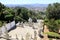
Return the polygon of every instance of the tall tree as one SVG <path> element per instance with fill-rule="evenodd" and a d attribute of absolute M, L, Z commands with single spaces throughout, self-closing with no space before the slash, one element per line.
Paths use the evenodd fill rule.
<path fill-rule="evenodd" d="M 59 3 L 55 3 L 53 4 L 49 4 L 49 6 L 47 8 L 47 18 L 50 19 L 56 19 L 54 20 L 60 19 L 60 4 Z"/>

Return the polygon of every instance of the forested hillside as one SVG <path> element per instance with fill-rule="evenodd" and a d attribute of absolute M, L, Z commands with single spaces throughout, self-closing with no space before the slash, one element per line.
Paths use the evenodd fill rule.
<path fill-rule="evenodd" d="M 39 12 L 37 13 L 33 11 L 26 9 L 28 8 L 20 7 L 10 8 L 5 6 L 4 4 L 0 3 L 0 26 L 2 26 L 4 22 L 7 23 L 8 23 L 14 20 L 17 22 L 19 21 L 22 22 L 22 21 L 25 22 L 26 21 L 27 23 L 29 18 L 36 19 L 43 19 L 42 15 L 40 15 L 44 12 Z"/>

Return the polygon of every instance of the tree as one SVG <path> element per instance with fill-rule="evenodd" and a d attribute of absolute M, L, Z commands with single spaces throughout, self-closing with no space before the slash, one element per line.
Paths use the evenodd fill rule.
<path fill-rule="evenodd" d="M 0 4 L 0 20 L 4 19 L 4 17 L 3 12 L 6 7 L 1 3 Z"/>
<path fill-rule="evenodd" d="M 53 4 L 49 4 L 49 6 L 47 8 L 47 14 L 46 14 L 48 19 L 56 19 L 54 20 L 60 19 L 60 4 L 59 3 L 55 3 L 52 5 Z"/>
<path fill-rule="evenodd" d="M 16 17 L 17 16 L 18 16 L 22 19 L 19 19 L 23 21 L 28 21 L 29 16 L 28 15 L 28 9 L 23 7 L 22 8 L 18 8 L 17 11 Z"/>
<path fill-rule="evenodd" d="M 6 7 L 0 2 L 0 12 L 2 12 Z"/>
<path fill-rule="evenodd" d="M 14 9 L 8 8 L 6 8 L 3 13 L 4 17 L 4 21 L 5 21 L 9 22 L 10 20 L 10 22 L 14 20 L 14 15 L 15 17 L 14 13 L 15 14 L 13 10 Z"/>
<path fill-rule="evenodd" d="M 60 26 L 60 22 L 59 23 L 60 20 L 60 4 L 59 3 L 55 3 L 53 4 L 49 4 L 46 11 L 46 18 L 49 19 L 44 21 L 48 23 L 45 24 L 48 26 L 49 30 L 54 32 L 58 32 L 58 31 L 60 27 L 58 26 Z M 57 21 L 58 19 L 59 21 Z"/>

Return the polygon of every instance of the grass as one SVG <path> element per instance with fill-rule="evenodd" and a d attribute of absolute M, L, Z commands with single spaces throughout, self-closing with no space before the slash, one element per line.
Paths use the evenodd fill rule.
<path fill-rule="evenodd" d="M 47 32 L 44 34 L 46 34 L 51 37 L 58 38 L 60 38 L 60 34 L 53 32 Z"/>
<path fill-rule="evenodd" d="M 2 22 L 0 20 L 0 28 L 2 26 Z"/>

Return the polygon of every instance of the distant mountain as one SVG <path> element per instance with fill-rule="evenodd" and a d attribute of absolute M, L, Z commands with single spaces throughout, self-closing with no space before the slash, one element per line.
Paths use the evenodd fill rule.
<path fill-rule="evenodd" d="M 4 6 L 11 7 L 23 7 L 27 8 L 31 10 L 35 10 L 44 11 L 48 5 L 49 4 L 26 4 L 22 5 L 18 4 L 7 4 Z"/>
<path fill-rule="evenodd" d="M 10 7 L 14 7 L 18 6 L 23 7 L 47 7 L 49 5 L 47 4 L 26 4 L 22 5 L 18 4 L 7 4 L 4 6 Z"/>
<path fill-rule="evenodd" d="M 49 5 L 45 4 L 31 4 L 29 5 L 23 5 L 21 6 L 28 7 L 47 7 Z"/>

